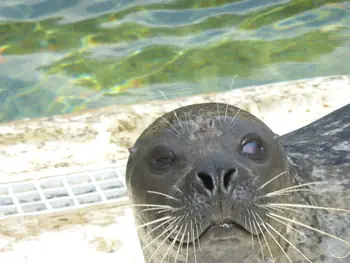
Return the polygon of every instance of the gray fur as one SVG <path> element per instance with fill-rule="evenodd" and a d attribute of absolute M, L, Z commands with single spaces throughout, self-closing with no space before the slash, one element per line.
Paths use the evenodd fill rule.
<path fill-rule="evenodd" d="M 302 128 L 281 137 L 281 143 L 286 151 L 290 163 L 296 171 L 297 180 L 299 184 L 317 181 L 329 181 L 327 185 L 316 186 L 312 187 L 316 194 L 310 195 L 306 195 L 305 198 L 309 203 L 323 206 L 350 209 L 350 104 Z M 309 242 L 299 245 L 305 252 L 305 254 L 312 255 L 313 262 L 325 262 L 329 263 L 350 262 L 350 255 L 344 259 L 336 259 L 329 252 L 329 246 L 333 254 L 342 255 L 349 253 L 350 248 L 343 243 L 324 235 L 320 235 L 312 231 L 307 231 L 312 237 Z M 309 214 L 307 221 L 313 217 L 313 226 L 350 242 L 350 213 L 330 212 L 323 210 L 313 210 L 305 209 Z M 297 255 L 293 255 L 294 258 L 301 258 Z M 303 258 L 298 262 L 306 262 Z M 289 253 L 294 254 L 294 251 L 290 250 Z"/>

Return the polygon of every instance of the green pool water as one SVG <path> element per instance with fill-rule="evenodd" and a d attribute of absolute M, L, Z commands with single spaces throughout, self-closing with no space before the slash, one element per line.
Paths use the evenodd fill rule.
<path fill-rule="evenodd" d="M 259 84 L 337 74 L 350 74 L 350 1 L 330 0 L 247 0 L 243 1 L 211 0 L 2 0 L 0 4 L 0 122 L 19 119 L 53 115 L 118 104 L 127 104 L 161 98 L 160 89 L 170 98 L 230 89 L 231 79 L 236 75 L 233 89 Z"/>

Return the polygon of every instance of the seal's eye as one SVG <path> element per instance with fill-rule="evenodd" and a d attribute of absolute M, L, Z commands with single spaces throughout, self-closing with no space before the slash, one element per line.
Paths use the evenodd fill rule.
<path fill-rule="evenodd" d="M 166 172 L 171 168 L 175 161 L 175 156 L 173 152 L 169 149 L 168 148 L 163 146 L 159 146 L 159 147 L 154 148 L 151 152 L 149 156 L 149 164 L 151 171 L 155 174 L 159 175 Z"/>
<path fill-rule="evenodd" d="M 247 140 L 243 141 L 241 148 L 241 150 L 242 154 L 254 160 L 260 161 L 264 160 L 265 156 L 265 150 L 264 148 L 259 141 L 252 139 L 251 140 Z"/>

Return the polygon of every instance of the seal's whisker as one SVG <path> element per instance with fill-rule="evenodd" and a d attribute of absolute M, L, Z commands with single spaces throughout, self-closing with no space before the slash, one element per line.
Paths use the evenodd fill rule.
<path fill-rule="evenodd" d="M 259 243 L 262 255 L 262 262 L 263 262 L 265 257 L 264 254 L 263 248 L 258 232 L 258 228 L 257 230 L 256 224 L 258 224 L 256 220 L 252 218 L 253 228 L 254 226 L 255 231 L 257 234 L 258 243 Z"/>
<path fill-rule="evenodd" d="M 186 263 L 188 263 L 189 251 L 189 243 L 190 239 L 189 241 L 190 231 L 188 231 L 187 234 L 187 241 L 186 256 Z"/>
<path fill-rule="evenodd" d="M 274 220 L 286 226 L 286 227 L 291 229 L 298 233 L 300 235 L 304 237 L 304 240 L 306 240 L 306 238 L 305 234 L 301 231 L 297 229 L 290 224 L 288 224 L 276 218 L 273 218 L 273 220 Z"/>
<path fill-rule="evenodd" d="M 167 236 L 163 239 L 159 245 L 157 245 L 156 251 L 158 251 L 162 245 L 166 242 L 173 233 L 177 230 L 179 222 L 183 219 L 184 216 L 180 217 L 179 217 L 175 220 L 169 224 L 169 226 L 160 234 L 156 237 L 142 249 L 144 250 L 154 243 L 156 241 L 161 237 L 168 232 L 169 232 Z M 154 256 L 156 252 L 153 252 L 149 260 L 151 262 L 152 257 Z M 171 230 L 170 232 L 168 231 Z"/>
<path fill-rule="evenodd" d="M 195 236 L 195 232 L 194 228 L 192 224 L 192 219 L 190 222 L 190 227 L 192 234 L 192 239 L 193 245 L 194 255 L 195 263 L 197 263 L 196 247 L 196 242 L 195 244 L 196 239 Z"/>
<path fill-rule="evenodd" d="M 173 110 L 173 112 L 178 121 L 178 122 L 180 126 L 182 130 L 183 128 L 181 122 L 176 112 L 176 110 Z M 165 93 L 160 90 L 156 90 L 161 93 L 165 98 L 166 99 L 168 100 L 168 98 L 165 94 Z"/>
<path fill-rule="evenodd" d="M 180 208 L 167 209 L 155 208 L 151 208 L 147 209 L 141 210 L 141 212 L 154 211 L 156 211 L 156 214 L 160 214 L 168 212 L 170 213 L 174 213 L 173 212 L 181 210 Z"/>
<path fill-rule="evenodd" d="M 197 217 L 194 218 L 195 224 L 196 233 L 197 239 L 198 247 L 201 252 L 201 249 L 199 237 L 199 232 L 198 228 Z"/>
<path fill-rule="evenodd" d="M 259 215 L 257 215 L 262 223 L 262 225 L 269 235 L 274 241 L 278 247 L 279 247 L 286 257 L 290 263 L 293 263 L 291 259 L 285 251 L 283 247 L 281 245 L 276 239 L 266 226 L 265 222 L 263 221 Z"/>
<path fill-rule="evenodd" d="M 154 220 L 138 226 L 136 227 L 137 229 L 145 227 L 149 225 L 151 225 L 157 223 L 173 218 L 174 217 L 168 216 L 164 216 L 166 217 L 163 217 L 159 219 Z"/>
<path fill-rule="evenodd" d="M 159 211 L 157 210 L 166 211 L 170 211 L 174 208 L 166 208 L 152 207 L 154 208 L 150 208 L 142 209 L 141 212 L 154 211 Z"/>
<path fill-rule="evenodd" d="M 301 204 L 287 203 L 269 203 L 267 204 L 271 207 L 279 207 L 283 209 L 292 207 L 297 208 L 316 209 L 321 210 L 334 211 L 350 213 L 350 210 L 348 209 L 339 208 L 329 207 L 318 206 Z"/>
<path fill-rule="evenodd" d="M 272 260 L 272 262 L 275 262 L 270 246 L 262 229 L 259 223 L 257 223 L 257 225 L 261 232 L 264 240 L 266 244 Z M 257 218 L 254 212 L 251 212 L 251 213 L 253 216 L 255 221 L 257 222 Z"/>
<path fill-rule="evenodd" d="M 285 196 L 291 194 L 289 193 L 300 192 L 310 192 L 315 193 L 315 191 L 311 189 L 290 189 L 292 190 L 281 191 L 283 192 L 270 193 L 263 196 L 257 197 L 257 199 L 270 197 L 281 196 Z"/>
<path fill-rule="evenodd" d="M 249 224 L 250 232 L 253 233 L 252 222 L 251 223 L 251 218 L 249 215 L 248 220 Z M 252 240 L 252 249 L 254 249 L 254 236 L 255 235 L 251 234 Z"/>
<path fill-rule="evenodd" d="M 150 204 L 133 204 L 129 206 L 132 207 L 149 207 L 165 209 L 170 209 L 174 207 L 167 205 Z"/>
<path fill-rule="evenodd" d="M 219 123 L 222 129 L 223 126 L 221 121 L 219 107 L 219 103 L 218 102 L 216 103 L 217 107 L 217 115 L 219 122 Z"/>
<path fill-rule="evenodd" d="M 294 249 L 309 262 L 312 263 L 314 263 L 304 254 L 291 242 L 280 233 L 273 227 L 268 223 L 266 221 L 266 225 L 271 229 L 278 235 Z"/>
<path fill-rule="evenodd" d="M 160 214 L 168 212 L 170 213 L 174 213 L 176 211 L 182 210 L 183 208 L 184 207 L 180 208 L 168 209 L 164 209 L 156 212 L 156 214 Z"/>
<path fill-rule="evenodd" d="M 185 234 L 188 226 L 188 222 L 185 226 L 185 227 L 183 231 L 181 239 L 178 245 L 178 248 L 176 254 L 175 259 L 173 263 L 176 263 L 180 250 L 182 250 L 182 248 L 184 240 Z M 179 233 L 181 232 L 180 230 Z"/>
<path fill-rule="evenodd" d="M 349 220 L 346 214 L 345 216 L 345 220 L 349 223 L 350 223 L 350 218 Z"/>
<path fill-rule="evenodd" d="M 173 186 L 172 188 L 176 191 L 183 195 L 184 194 L 182 190 L 181 189 L 180 190 L 178 186 L 174 185 Z"/>
<path fill-rule="evenodd" d="M 277 193 L 283 192 L 288 190 L 288 191 L 293 189 L 297 189 L 305 186 L 315 185 L 328 184 L 328 182 L 327 181 L 323 181 L 321 182 L 314 182 L 308 183 L 297 185 L 292 186 L 285 188 L 281 189 L 271 192 L 270 192 L 264 196 L 266 196 L 271 195 Z"/>
<path fill-rule="evenodd" d="M 288 171 L 284 171 L 284 172 L 277 174 L 277 175 L 266 182 L 259 187 L 258 190 L 261 190 L 262 189 L 275 180 L 281 176 L 288 173 L 286 172 Z"/>
<path fill-rule="evenodd" d="M 148 193 L 160 195 L 168 198 L 174 200 L 178 201 L 180 200 L 170 195 L 163 193 L 155 191 L 147 191 Z"/>
<path fill-rule="evenodd" d="M 283 191 L 282 194 L 288 193 L 299 192 L 311 192 L 315 193 L 315 191 L 309 188 L 302 188 L 298 189 L 292 189 Z M 268 196 L 273 196 L 277 194 L 271 194 Z"/>
<path fill-rule="evenodd" d="M 234 116 L 229 126 L 231 131 L 232 129 L 234 126 L 234 125 L 239 113 L 241 112 L 241 109 L 239 109 Z"/>
<path fill-rule="evenodd" d="M 208 210 L 209 211 L 213 219 L 215 219 L 215 214 L 212 208 L 210 206 Z"/>
<path fill-rule="evenodd" d="M 142 247 L 143 252 L 145 250 L 155 242 L 161 237 L 168 232 L 170 231 L 168 230 L 174 229 L 171 232 L 171 234 L 177 229 L 172 226 L 176 223 L 175 222 L 174 220 L 163 232 L 156 237 L 149 243 L 143 248 Z M 157 246 L 158 249 L 161 246 Z M 164 240 L 166 239 L 165 237 Z"/>
<path fill-rule="evenodd" d="M 186 131 L 188 132 L 189 131 L 188 128 L 188 123 L 187 112 L 184 112 L 185 119 L 186 127 Z"/>
<path fill-rule="evenodd" d="M 184 207 L 175 208 L 175 207 L 164 208 L 158 207 L 152 207 L 154 208 L 150 208 L 142 209 L 141 212 L 153 211 L 157 211 L 157 213 L 163 213 L 168 211 L 173 212 L 178 211 L 183 209 Z"/>
<path fill-rule="evenodd" d="M 203 219 L 201 215 L 199 213 L 199 223 L 198 221 L 199 225 L 199 228 L 202 233 L 203 229 Z"/>
<path fill-rule="evenodd" d="M 167 224 L 177 219 L 175 218 L 177 217 L 173 217 L 169 219 L 170 220 L 165 221 L 162 223 L 158 225 L 150 231 L 147 232 L 146 235 L 150 235 L 151 234 L 156 230 L 160 228 L 166 224 Z"/>
<path fill-rule="evenodd" d="M 284 214 L 284 213 L 283 209 L 284 210 L 292 211 L 298 213 L 302 213 L 302 211 L 296 209 L 290 208 L 278 208 L 273 206 L 269 206 L 269 204 L 265 204 L 267 205 L 256 205 L 263 208 L 264 208 L 270 212 L 274 212 L 272 210 L 278 211 L 279 212 L 283 214 Z"/>
<path fill-rule="evenodd" d="M 160 118 L 162 119 L 177 132 L 172 134 L 176 135 L 175 136 L 179 137 L 180 132 L 167 120 L 162 116 Z"/>
<path fill-rule="evenodd" d="M 227 112 L 228 112 L 229 102 L 226 102 L 226 106 L 224 118 L 224 124 L 226 124 Z M 232 92 L 234 81 L 237 76 L 238 75 L 234 75 L 231 81 L 230 92 Z M 228 97 L 229 99 L 229 96 Z"/>
<path fill-rule="evenodd" d="M 254 205 L 258 207 L 263 208 L 270 212 L 273 212 L 272 208 L 273 209 L 273 208 L 267 206 L 268 205 L 263 205 L 252 203 Z M 279 212 L 282 212 L 283 214 L 283 210 L 277 208 L 277 209 L 274 208 L 274 210 L 279 210 Z"/>
<path fill-rule="evenodd" d="M 175 246 L 176 242 L 177 239 L 183 227 L 184 226 L 181 226 L 178 233 L 177 234 L 172 241 L 170 245 L 166 251 L 166 252 L 163 256 L 160 262 L 161 263 L 162 263 L 165 258 L 166 260 L 166 258 L 168 255 L 171 249 Z"/>
<path fill-rule="evenodd" d="M 256 176 L 252 182 L 253 186 L 258 178 L 259 180 L 259 176 Z"/>
<path fill-rule="evenodd" d="M 176 240 L 177 242 L 178 238 L 181 234 L 181 232 L 184 227 L 185 226 L 181 226 L 181 227 L 178 232 L 178 233 L 172 242 L 172 248 L 176 248 L 177 244 L 176 246 Z M 169 263 L 171 258 L 170 255 L 167 260 L 167 263 Z M 176 262 L 177 258 L 176 257 L 174 262 Z M 170 254 L 170 249 L 169 252 Z M 179 247 L 178 248 L 179 250 Z"/>
<path fill-rule="evenodd" d="M 175 224 L 183 219 L 183 215 L 182 217 L 177 217 L 173 219 L 175 220 L 170 220 L 166 223 L 170 223 L 169 224 L 165 230 L 158 236 L 153 240 L 144 248 L 142 249 L 144 250 L 154 242 L 160 237 L 164 234 L 171 229 L 172 229 Z"/>
<path fill-rule="evenodd" d="M 343 239 L 331 234 L 324 231 L 320 230 L 308 225 L 298 221 L 285 217 L 272 213 L 267 213 L 269 214 L 265 214 L 271 218 L 278 218 L 286 221 L 297 225 L 302 226 L 309 229 L 319 233 L 330 237 L 340 241 L 347 245 L 349 249 L 348 253 L 344 256 L 333 256 L 339 259 L 341 259 L 345 258 L 350 255 L 350 243 L 347 241 Z"/>
<path fill-rule="evenodd" d="M 185 239 L 188 227 L 189 227 L 189 225 L 188 221 L 187 221 L 183 234 L 183 238 L 181 242 L 181 248 L 180 253 L 183 253 L 183 250 L 185 246 L 183 245 L 186 243 Z"/>
<path fill-rule="evenodd" d="M 173 228 L 168 234 L 164 239 L 163 237 L 163 239 L 157 247 L 152 253 L 149 259 L 149 263 L 151 262 L 153 257 L 155 256 L 157 252 L 162 246 L 169 238 L 177 229 L 178 228 L 179 220 L 175 225 L 176 226 L 171 225 L 170 227 Z M 166 231 L 165 231 L 157 237 L 157 238 L 168 232 L 170 230 Z M 145 246 L 147 247 L 150 243 L 149 244 Z"/>

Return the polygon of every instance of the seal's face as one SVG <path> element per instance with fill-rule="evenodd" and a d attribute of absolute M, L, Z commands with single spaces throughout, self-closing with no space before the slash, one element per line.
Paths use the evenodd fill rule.
<path fill-rule="evenodd" d="M 284 188 L 290 184 L 290 178 L 282 175 L 287 173 L 288 166 L 284 152 L 275 135 L 267 126 L 249 113 L 224 104 L 208 103 L 183 107 L 167 114 L 157 120 L 144 131 L 131 150 L 127 168 L 127 181 L 130 197 L 135 205 L 134 210 L 137 222 L 145 225 L 138 230 L 147 262 L 157 262 L 169 258 L 176 262 L 252 262 L 261 255 L 261 244 L 265 242 L 266 224 L 275 225 L 265 216 L 266 211 L 262 197 L 276 190 Z"/>

